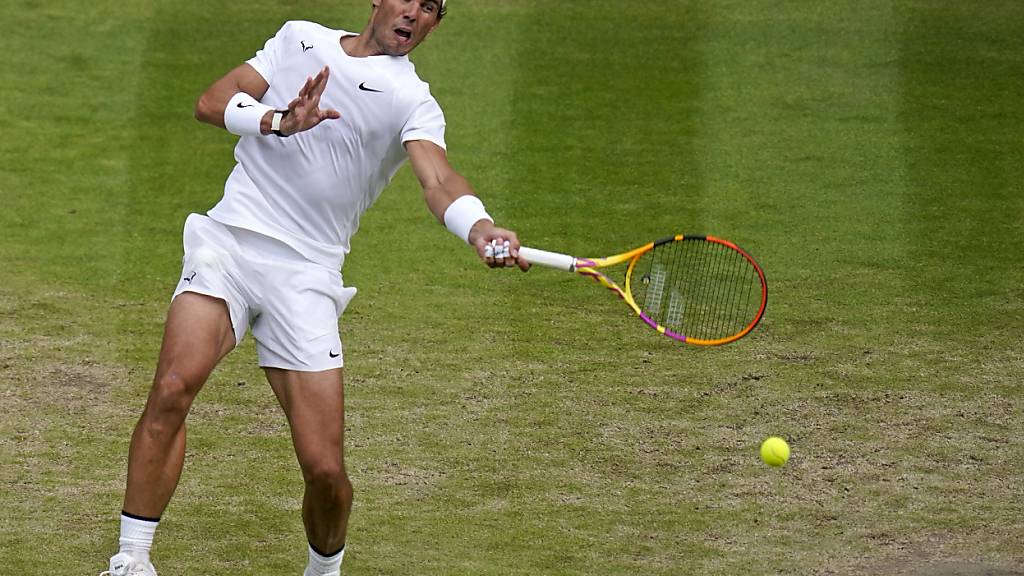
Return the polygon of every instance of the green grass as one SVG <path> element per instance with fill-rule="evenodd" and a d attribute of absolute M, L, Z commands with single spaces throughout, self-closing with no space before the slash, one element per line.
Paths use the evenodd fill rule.
<path fill-rule="evenodd" d="M 713 233 L 739 242 L 760 259 L 772 285 L 768 314 L 754 335 L 730 347 L 706 350 L 678 346 L 638 324 L 614 298 L 588 282 L 549 270 L 489 272 L 429 215 L 407 168 L 365 217 L 344 273 L 361 291 L 341 321 L 346 350 L 347 460 L 357 490 L 345 574 L 893 574 L 1024 570 L 1024 356 L 1020 343 L 1024 317 L 1024 7 L 1018 2 L 700 2 L 461 0 L 413 60 L 446 110 L 451 161 L 472 181 L 494 215 L 535 246 L 599 256 L 674 232 Z M 216 203 L 231 165 L 232 136 L 192 120 L 193 101 L 209 83 L 251 54 L 285 19 L 311 19 L 353 30 L 365 23 L 365 2 L 250 3 L 242 14 L 230 2 L 14 2 L 0 24 L 3 135 L 0 151 L 0 565 L 3 573 L 96 573 L 114 550 L 129 434 L 148 391 L 170 292 L 179 269 L 181 224 Z M 301 484 L 283 417 L 258 367 L 250 338 L 216 372 L 194 406 L 184 478 L 158 532 L 154 556 L 162 575 L 299 574 L 306 556 L 299 513 Z M 758 462 L 757 444 L 771 433 L 789 438 L 794 457 L 779 471 Z"/>

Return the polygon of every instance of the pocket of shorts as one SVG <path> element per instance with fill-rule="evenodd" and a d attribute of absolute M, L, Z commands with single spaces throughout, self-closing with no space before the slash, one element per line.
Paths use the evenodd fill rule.
<path fill-rule="evenodd" d="M 227 262 L 230 258 L 228 251 L 233 248 L 232 239 L 222 231 L 211 225 L 212 221 L 207 217 L 193 213 L 187 217 L 183 232 L 183 265 L 201 269 L 220 271 L 224 270 Z"/>
<path fill-rule="evenodd" d="M 293 273 L 288 277 L 288 290 L 292 290 L 296 293 L 306 293 L 319 298 L 319 304 L 303 306 L 303 310 L 294 309 L 292 313 L 302 313 L 306 310 L 317 310 L 320 315 L 330 314 L 330 308 L 332 304 L 335 314 L 331 323 L 335 324 L 356 293 L 355 287 L 344 287 L 340 272 L 329 270 L 318 265 L 304 264 L 291 269 Z M 323 333 L 318 331 L 307 332 L 307 338 L 318 337 Z"/>
<path fill-rule="evenodd" d="M 356 287 L 349 287 L 341 286 L 339 289 L 339 294 L 335 298 L 339 318 L 343 313 L 352 299 L 353 299 L 357 292 Z"/>
<path fill-rule="evenodd" d="M 356 294 L 358 290 L 354 287 L 345 286 L 340 272 L 334 271 L 328 271 L 329 277 L 329 285 L 331 288 L 331 292 L 337 311 L 337 316 L 340 317 Z"/>

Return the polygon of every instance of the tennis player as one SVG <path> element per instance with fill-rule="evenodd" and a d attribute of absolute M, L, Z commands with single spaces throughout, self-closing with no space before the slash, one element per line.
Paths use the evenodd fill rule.
<path fill-rule="evenodd" d="M 374 202 L 407 157 L 421 185 L 429 210 L 492 267 L 529 266 L 517 260 L 520 245 L 515 232 L 496 227 L 467 181 L 450 166 L 446 155 L 443 112 L 406 56 L 440 24 L 448 0 L 372 0 L 371 16 L 361 34 L 334 30 L 309 22 L 289 21 L 250 59 L 211 85 L 197 101 L 196 118 L 240 136 L 235 152 L 237 164 L 226 180 L 223 198 L 205 215 L 191 214 L 185 222 L 183 271 L 169 310 L 154 382 L 131 441 L 118 553 L 110 559 L 108 575 L 153 576 L 150 550 L 157 525 L 179 481 L 185 452 L 186 418 L 194 399 L 216 365 L 252 330 L 261 366 L 286 415 L 305 484 L 302 516 L 308 541 L 306 576 L 339 576 L 353 494 L 343 459 L 344 401 L 342 372 L 343 356 L 337 321 L 356 291 L 344 285 L 340 271 L 363 212 Z"/>

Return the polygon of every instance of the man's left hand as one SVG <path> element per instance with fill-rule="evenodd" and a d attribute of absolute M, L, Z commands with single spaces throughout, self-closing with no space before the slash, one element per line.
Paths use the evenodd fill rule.
<path fill-rule="evenodd" d="M 530 268 L 530 264 L 524 260 L 519 260 L 519 253 L 520 243 L 515 232 L 495 226 L 487 220 L 480 220 L 473 228 L 470 233 L 471 244 L 475 247 L 479 256 L 491 268 L 519 266 L 524 272 Z"/>

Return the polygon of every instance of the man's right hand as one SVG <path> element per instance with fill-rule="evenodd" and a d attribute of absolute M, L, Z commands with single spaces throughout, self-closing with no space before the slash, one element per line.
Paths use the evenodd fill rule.
<path fill-rule="evenodd" d="M 342 116 L 337 110 L 319 108 L 320 99 L 328 83 L 330 72 L 329 67 L 325 67 L 314 77 L 308 78 L 300 90 L 297 97 L 288 104 L 288 114 L 281 119 L 280 133 L 287 136 L 313 128 L 324 120 L 333 119 L 338 119 Z"/>

